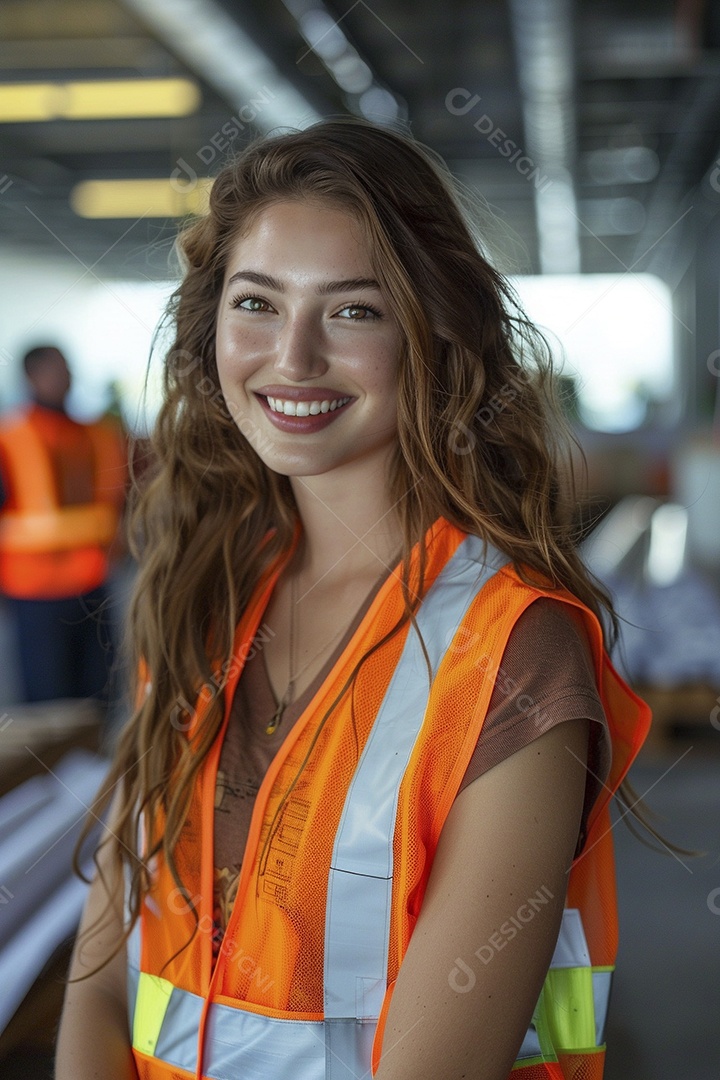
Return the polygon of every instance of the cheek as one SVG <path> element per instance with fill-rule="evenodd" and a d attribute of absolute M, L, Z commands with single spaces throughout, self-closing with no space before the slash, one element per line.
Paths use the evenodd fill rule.
<path fill-rule="evenodd" d="M 373 385 L 377 391 L 394 395 L 397 389 L 399 370 L 399 357 L 394 347 L 391 345 L 379 351 L 373 359 L 371 374 Z"/>
<path fill-rule="evenodd" d="M 368 339 L 357 343 L 353 343 L 352 356 L 348 361 L 359 377 L 370 381 L 374 384 L 396 384 L 399 369 L 401 345 L 397 335 L 388 332 L 386 335 L 374 337 L 368 334 Z"/>
<path fill-rule="evenodd" d="M 215 352 L 219 377 L 241 377 L 252 363 L 254 354 L 258 353 L 258 344 L 253 333 L 246 330 L 241 331 L 238 327 L 219 324 L 215 341 Z"/>
<path fill-rule="evenodd" d="M 254 327 L 239 327 L 229 322 L 220 321 L 217 326 L 216 339 L 216 357 L 219 375 L 231 375 L 235 373 L 241 376 L 267 348 L 266 335 Z"/>
<path fill-rule="evenodd" d="M 225 384 L 230 366 L 228 355 L 227 343 L 224 339 L 221 333 L 217 333 L 215 343 L 215 358 L 218 377 L 222 387 Z"/>

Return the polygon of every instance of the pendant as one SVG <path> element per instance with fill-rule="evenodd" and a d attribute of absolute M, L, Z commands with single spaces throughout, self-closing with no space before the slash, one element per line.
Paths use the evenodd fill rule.
<path fill-rule="evenodd" d="M 270 735 L 274 734 L 281 722 L 283 714 L 285 710 L 286 704 L 284 699 L 279 704 L 275 712 L 266 727 L 266 734 Z"/>

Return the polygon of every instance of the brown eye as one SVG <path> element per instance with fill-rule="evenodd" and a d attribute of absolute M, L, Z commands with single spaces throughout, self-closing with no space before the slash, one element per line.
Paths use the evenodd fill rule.
<path fill-rule="evenodd" d="M 231 302 L 231 307 L 253 312 L 260 312 L 269 310 L 270 305 L 264 300 L 255 296 L 242 296 L 234 298 Z"/>
<path fill-rule="evenodd" d="M 337 314 L 354 321 L 366 321 L 382 317 L 380 312 L 376 309 L 369 305 L 363 304 L 352 304 L 345 307 Z M 347 312 L 347 316 L 343 316 L 343 312 Z"/>

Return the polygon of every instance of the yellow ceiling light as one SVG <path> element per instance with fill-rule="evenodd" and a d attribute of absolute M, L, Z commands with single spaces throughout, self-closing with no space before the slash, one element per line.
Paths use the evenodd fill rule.
<path fill-rule="evenodd" d="M 159 78 L 153 79 L 98 80 L 59 83 L 0 84 L 0 123 L 51 121 L 61 119 L 79 120 L 86 119 L 108 119 L 186 116 L 197 110 L 201 101 L 199 88 L 194 81 L 183 78 Z"/>
<path fill-rule="evenodd" d="M 76 214 L 85 218 L 170 218 L 206 212 L 212 179 L 202 178 L 186 190 L 181 190 L 170 179 L 96 180 L 81 182 L 73 188 L 70 198 L 71 205 Z"/>
<path fill-rule="evenodd" d="M 129 117 L 184 116 L 196 111 L 200 103 L 200 93 L 196 84 L 185 78 L 167 79 L 78 82 L 67 84 L 67 102 L 65 116 L 69 119 Z"/>

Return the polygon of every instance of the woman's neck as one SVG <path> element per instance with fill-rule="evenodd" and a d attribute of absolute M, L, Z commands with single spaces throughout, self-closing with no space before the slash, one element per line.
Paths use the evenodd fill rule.
<path fill-rule="evenodd" d="M 380 477 L 341 477 L 334 476 L 296 477 L 291 481 L 303 528 L 299 567 L 313 580 L 323 577 L 334 580 L 369 575 L 374 579 L 385 569 L 392 569 L 401 555 L 402 533 L 396 508 Z"/>

